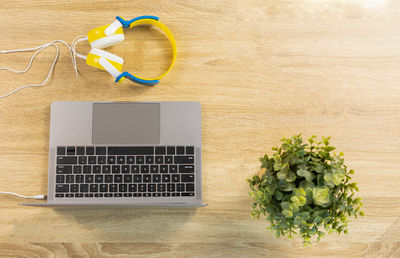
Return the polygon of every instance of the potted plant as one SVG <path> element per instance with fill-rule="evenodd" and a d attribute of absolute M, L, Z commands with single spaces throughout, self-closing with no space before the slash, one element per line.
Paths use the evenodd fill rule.
<path fill-rule="evenodd" d="M 327 232 L 347 233 L 348 217 L 352 216 L 365 215 L 360 210 L 362 203 L 360 198 L 355 198 L 355 192 L 359 190 L 356 183 L 351 183 L 351 176 L 355 170 L 350 170 L 344 164 L 343 153 L 337 154 L 332 152 L 336 149 L 329 144 L 330 137 L 317 141 L 315 135 L 309 138 L 308 143 L 304 143 L 301 135 L 296 135 L 289 138 L 282 138 L 282 146 L 272 148 L 275 153 L 270 157 L 266 155 L 260 159 L 261 163 L 261 173 L 248 180 L 250 187 L 250 195 L 253 199 L 251 216 L 259 218 L 262 214 L 271 225 L 268 229 L 275 232 L 275 237 L 286 236 L 291 239 L 293 234 L 299 234 L 305 245 L 311 244 L 310 239 L 316 235 L 318 241 Z"/>

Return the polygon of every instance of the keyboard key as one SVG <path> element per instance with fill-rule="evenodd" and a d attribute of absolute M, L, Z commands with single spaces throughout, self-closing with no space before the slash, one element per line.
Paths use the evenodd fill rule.
<path fill-rule="evenodd" d="M 166 175 L 162 175 L 162 182 L 170 182 L 170 175 L 168 174 L 164 174 Z"/>
<path fill-rule="evenodd" d="M 73 173 L 76 174 L 81 174 L 82 172 L 82 166 L 81 165 L 77 165 L 73 167 Z"/>
<path fill-rule="evenodd" d="M 86 174 L 90 174 L 92 171 L 92 167 L 90 165 L 87 165 L 83 166 L 83 173 Z"/>
<path fill-rule="evenodd" d="M 78 183 L 84 183 L 84 176 L 82 175 L 76 175 L 75 178 L 75 182 Z"/>
<path fill-rule="evenodd" d="M 161 193 L 152 193 L 152 196 L 155 197 L 161 197 Z"/>
<path fill-rule="evenodd" d="M 71 174 L 72 172 L 72 166 L 64 166 L 60 165 L 62 166 L 57 166 L 56 169 L 56 174 Z"/>
<path fill-rule="evenodd" d="M 116 184 L 110 184 L 109 187 L 109 191 L 112 192 L 117 192 L 118 190 L 118 185 Z"/>
<path fill-rule="evenodd" d="M 124 193 L 123 196 L 126 197 L 132 197 L 132 193 Z"/>
<path fill-rule="evenodd" d="M 175 184 L 167 184 L 167 191 L 170 192 L 174 192 L 175 190 Z"/>
<path fill-rule="evenodd" d="M 144 164 L 144 156 L 136 156 L 136 164 Z"/>
<path fill-rule="evenodd" d="M 79 164 L 87 164 L 87 157 L 85 156 L 79 156 Z"/>
<path fill-rule="evenodd" d="M 132 175 L 124 175 L 124 183 L 131 183 L 132 181 Z"/>
<path fill-rule="evenodd" d="M 179 165 L 179 172 L 182 173 L 194 173 L 194 165 Z"/>
<path fill-rule="evenodd" d="M 178 146 L 176 149 L 176 153 L 177 155 L 181 155 L 185 154 L 185 148 L 182 146 Z"/>
<path fill-rule="evenodd" d="M 65 147 L 57 147 L 57 155 L 65 155 Z"/>
<path fill-rule="evenodd" d="M 102 173 L 105 174 L 109 174 L 111 171 L 111 167 L 108 165 L 103 165 L 102 168 Z"/>
<path fill-rule="evenodd" d="M 113 197 L 113 194 L 111 193 L 106 193 L 105 192 L 104 197 Z"/>
<path fill-rule="evenodd" d="M 79 185 L 80 187 L 80 192 L 88 192 L 89 188 L 89 185 L 87 184 L 81 184 Z"/>
<path fill-rule="evenodd" d="M 155 163 L 158 164 L 163 164 L 164 163 L 163 156 L 156 156 L 155 159 Z"/>
<path fill-rule="evenodd" d="M 56 178 L 56 183 L 65 183 L 65 176 L 63 175 L 57 175 Z"/>
<path fill-rule="evenodd" d="M 137 184 L 129 184 L 128 188 L 129 186 L 129 192 L 137 192 Z"/>
<path fill-rule="evenodd" d="M 171 196 L 174 197 L 179 197 L 180 195 L 180 193 L 171 193 Z"/>
<path fill-rule="evenodd" d="M 193 164 L 194 162 L 194 156 L 174 156 L 174 163 L 177 164 Z"/>
<path fill-rule="evenodd" d="M 145 193 L 144 192 L 143 197 L 151 197 L 151 193 Z"/>
<path fill-rule="evenodd" d="M 175 153 L 175 147 L 167 147 L 167 154 L 170 155 L 174 155 Z"/>
<path fill-rule="evenodd" d="M 163 147 L 155 147 L 155 154 L 158 155 L 165 155 L 166 151 L 166 147 L 162 146 Z"/>
<path fill-rule="evenodd" d="M 71 184 L 70 187 L 70 192 L 79 192 L 79 185 L 77 184 Z"/>
<path fill-rule="evenodd" d="M 77 164 L 77 157 L 75 156 L 58 156 L 57 159 L 57 164 Z"/>
<path fill-rule="evenodd" d="M 125 156 L 117 156 L 117 164 L 125 164 Z"/>
<path fill-rule="evenodd" d="M 67 155 L 75 155 L 75 147 L 67 147 Z"/>
<path fill-rule="evenodd" d="M 100 190 L 99 188 L 100 192 L 108 192 L 108 184 L 100 184 Z"/>
<path fill-rule="evenodd" d="M 96 155 L 106 155 L 106 147 L 96 147 L 95 151 L 96 149 Z"/>
<path fill-rule="evenodd" d="M 66 175 L 66 183 L 74 183 L 74 175 Z"/>
<path fill-rule="evenodd" d="M 133 193 L 133 197 L 142 197 L 142 194 L 140 193 Z"/>
<path fill-rule="evenodd" d="M 122 173 L 130 173 L 130 166 L 128 165 L 122 165 Z"/>
<path fill-rule="evenodd" d="M 85 148 L 83 147 L 77 147 L 76 150 L 76 155 L 85 155 Z"/>
<path fill-rule="evenodd" d="M 127 189 L 128 185 L 126 184 L 119 184 L 119 192 L 127 192 Z"/>
<path fill-rule="evenodd" d="M 76 193 L 75 196 L 76 198 L 80 198 L 84 197 L 84 194 L 82 193 Z"/>
<path fill-rule="evenodd" d="M 194 184 L 186 184 L 186 191 L 188 192 L 192 192 L 196 189 L 195 188 Z"/>
<path fill-rule="evenodd" d="M 147 190 L 146 184 L 139 184 L 138 187 L 138 191 L 141 192 L 146 192 L 146 188 Z"/>
<path fill-rule="evenodd" d="M 145 157 L 146 161 L 146 164 L 154 164 L 154 156 L 147 156 Z"/>
<path fill-rule="evenodd" d="M 177 165 L 169 165 L 169 173 L 177 173 Z"/>
<path fill-rule="evenodd" d="M 161 182 L 161 175 L 157 174 L 158 175 L 153 175 L 153 182 L 156 183 Z"/>
<path fill-rule="evenodd" d="M 151 165 L 150 168 L 150 173 L 158 173 L 158 165 Z"/>
<path fill-rule="evenodd" d="M 160 165 L 160 173 L 168 173 L 168 165 Z"/>
<path fill-rule="evenodd" d="M 177 191 L 180 192 L 185 191 L 185 185 L 183 184 L 177 184 L 176 187 Z"/>
<path fill-rule="evenodd" d="M 93 175 L 86 175 L 85 178 L 85 183 L 93 183 L 94 178 Z"/>
<path fill-rule="evenodd" d="M 154 155 L 154 147 L 148 146 L 150 147 L 145 146 L 147 147 L 108 147 L 108 155 Z"/>
<path fill-rule="evenodd" d="M 192 174 L 182 174 L 181 177 L 181 182 L 194 182 L 194 175 Z"/>
<path fill-rule="evenodd" d="M 157 184 L 157 192 L 165 192 L 166 190 L 166 184 Z"/>
<path fill-rule="evenodd" d="M 94 197 L 94 194 L 88 193 L 84 194 L 85 197 Z"/>
<path fill-rule="evenodd" d="M 97 165 L 96 165 L 94 166 L 93 167 L 93 174 L 100 174 L 101 172 L 101 166 Z"/>
<path fill-rule="evenodd" d="M 184 197 L 185 196 L 194 196 L 194 193 L 183 193 L 180 195 Z"/>
<path fill-rule="evenodd" d="M 116 160 L 115 156 L 108 156 L 107 160 L 107 164 L 115 164 Z"/>
<path fill-rule="evenodd" d="M 103 196 L 105 195 L 101 193 L 96 193 L 93 195 L 97 198 L 99 198 L 104 197 L 102 196 L 107 197 L 112 197 L 112 194 L 111 196 Z"/>
<path fill-rule="evenodd" d="M 105 175 L 104 180 L 105 183 L 113 183 L 113 175 Z"/>
<path fill-rule="evenodd" d="M 162 197 L 168 197 L 172 194 L 169 193 L 162 193 Z"/>
<path fill-rule="evenodd" d="M 89 156 L 88 159 L 88 164 L 96 164 L 97 163 L 97 159 L 96 156 Z"/>
<path fill-rule="evenodd" d="M 121 175 L 114 175 L 114 183 L 122 183 L 123 179 L 123 176 Z"/>
<path fill-rule="evenodd" d="M 112 173 L 120 173 L 120 166 L 118 165 L 113 165 L 112 168 Z"/>
<path fill-rule="evenodd" d="M 173 162 L 173 157 L 171 156 L 165 156 L 165 164 L 172 164 Z"/>
<path fill-rule="evenodd" d="M 148 183 L 151 182 L 151 175 L 143 175 L 143 181 L 144 183 Z"/>
<path fill-rule="evenodd" d="M 172 177 L 172 182 L 180 182 L 180 175 L 178 174 L 173 174 Z"/>
<path fill-rule="evenodd" d="M 121 193 L 114 193 L 114 197 L 121 197 L 124 195 Z"/>
<path fill-rule="evenodd" d="M 193 154 L 194 154 L 194 147 L 192 146 L 187 146 L 186 149 L 186 154 L 190 154 L 188 155 Z"/>
<path fill-rule="evenodd" d="M 133 156 L 127 156 L 127 160 L 126 158 L 127 162 L 127 164 L 135 164 L 135 157 Z"/>
<path fill-rule="evenodd" d="M 94 147 L 86 147 L 86 155 L 94 155 Z"/>
<path fill-rule="evenodd" d="M 142 165 L 141 168 L 141 173 L 149 173 L 149 166 L 147 165 Z"/>
<path fill-rule="evenodd" d="M 58 198 L 63 198 L 64 196 L 64 194 L 55 194 L 55 197 Z"/>
<path fill-rule="evenodd" d="M 95 175 L 95 183 L 103 183 L 103 179 L 104 179 L 103 175 Z"/>
<path fill-rule="evenodd" d="M 148 189 L 148 192 L 156 192 L 156 184 L 149 184 L 147 185 Z"/>
<path fill-rule="evenodd" d="M 97 163 L 100 164 L 106 164 L 106 156 L 98 156 L 98 160 Z"/>
<path fill-rule="evenodd" d="M 139 166 L 137 165 L 132 165 L 131 168 L 131 173 L 139 173 Z"/>
<path fill-rule="evenodd" d="M 133 180 L 134 183 L 141 183 L 142 181 L 142 175 L 134 175 Z"/>

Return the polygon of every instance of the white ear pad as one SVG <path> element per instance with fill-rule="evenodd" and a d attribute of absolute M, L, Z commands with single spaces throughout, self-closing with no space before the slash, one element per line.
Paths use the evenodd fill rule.
<path fill-rule="evenodd" d="M 115 34 L 110 36 L 109 36 L 98 39 L 94 41 L 90 44 L 92 48 L 105 48 L 113 45 L 123 41 L 124 39 L 124 34 Z"/>
<path fill-rule="evenodd" d="M 102 50 L 100 49 L 92 48 L 89 53 L 97 56 L 103 57 L 112 61 L 116 62 L 120 64 L 123 64 L 124 61 L 123 58 L 120 57 L 107 51 Z"/>

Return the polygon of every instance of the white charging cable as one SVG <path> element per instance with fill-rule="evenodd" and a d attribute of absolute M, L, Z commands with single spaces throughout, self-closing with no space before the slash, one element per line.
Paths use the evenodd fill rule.
<path fill-rule="evenodd" d="M 56 54 L 48 74 L 44 80 L 39 84 L 30 84 L 22 86 L 6 94 L 0 96 L 0 98 L 4 98 L 9 96 L 16 92 L 25 88 L 32 87 L 40 87 L 46 84 L 50 78 L 55 66 L 59 56 L 59 47 L 57 43 L 63 44 L 69 49 L 72 61 L 76 76 L 78 79 L 78 71 L 76 61 L 76 56 L 86 59 L 86 57 L 75 52 L 75 48 L 77 43 L 83 40 L 87 40 L 87 36 L 81 35 L 74 39 L 72 43 L 73 47 L 72 48 L 69 44 L 62 40 L 55 40 L 46 44 L 37 47 L 24 49 L 6 50 L 0 50 L 0 54 L 5 54 L 19 52 L 26 52 L 35 51 L 30 59 L 27 67 L 23 70 L 17 70 L 10 68 L 0 68 L 0 70 L 5 70 L 16 73 L 21 74 L 27 72 L 31 67 L 33 61 L 36 56 L 43 50 L 50 46 L 54 46 L 56 49 Z"/>
<path fill-rule="evenodd" d="M 21 198 L 34 199 L 39 200 L 43 200 L 47 199 L 47 196 L 45 195 L 41 195 L 27 196 L 14 193 L 10 192 L 1 192 L 0 190 L 0 194 L 4 194 L 16 196 Z"/>

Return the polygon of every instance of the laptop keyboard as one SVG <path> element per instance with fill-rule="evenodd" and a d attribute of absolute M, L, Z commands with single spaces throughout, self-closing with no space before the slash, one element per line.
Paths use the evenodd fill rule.
<path fill-rule="evenodd" d="M 193 146 L 139 146 L 132 147 L 114 146 L 59 146 L 57 148 L 55 198 L 90 198 L 131 197 L 186 197 L 195 196 L 195 159 Z"/>

